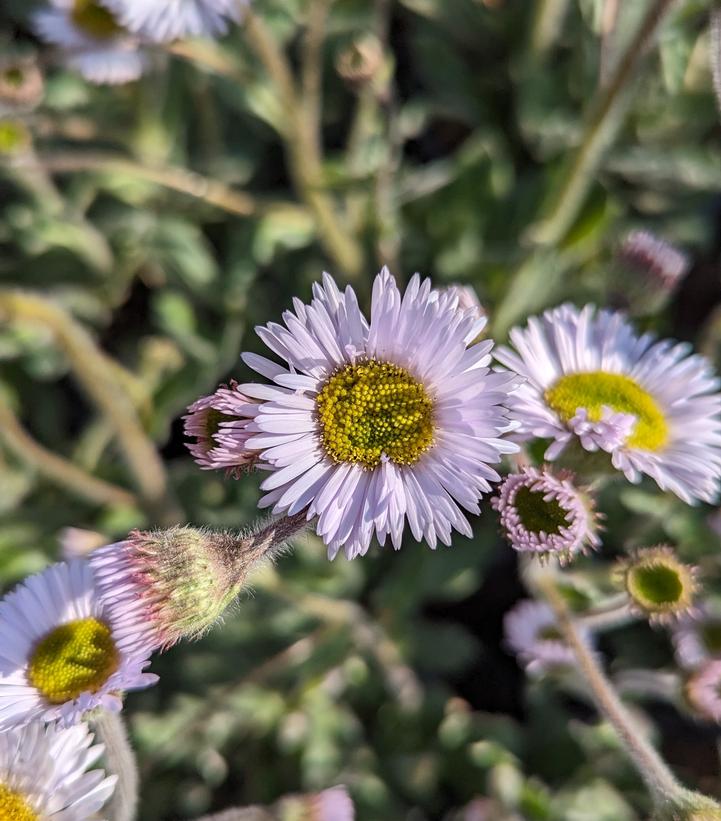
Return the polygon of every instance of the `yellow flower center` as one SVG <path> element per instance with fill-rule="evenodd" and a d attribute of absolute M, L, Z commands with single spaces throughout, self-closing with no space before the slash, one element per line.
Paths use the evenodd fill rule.
<path fill-rule="evenodd" d="M 39 816 L 35 813 L 26 800 L 21 794 L 12 790 L 0 783 L 0 821 L 39 821 Z"/>
<path fill-rule="evenodd" d="M 607 406 L 616 412 L 635 415 L 637 422 L 626 443 L 630 447 L 642 450 L 655 451 L 662 449 L 668 443 L 669 431 L 664 414 L 654 398 L 631 378 L 624 375 L 597 371 L 595 372 L 570 374 L 562 377 L 545 391 L 545 400 L 564 423 L 568 423 L 581 407 L 586 410 L 590 420 L 596 422 L 601 420 L 603 407 Z"/>
<path fill-rule="evenodd" d="M 71 15 L 72 22 L 86 34 L 97 39 L 109 39 L 116 35 L 122 30 L 112 13 L 94 0 L 74 0 Z"/>
<path fill-rule="evenodd" d="M 85 618 L 66 623 L 52 630 L 37 643 L 29 664 L 28 677 L 31 684 L 52 704 L 60 704 L 74 699 L 86 692 L 95 693 L 119 667 L 119 654 L 108 625 L 94 618 Z"/>
<path fill-rule="evenodd" d="M 326 453 L 336 462 L 358 463 L 370 468 L 377 466 L 383 455 L 397 464 L 414 464 L 433 443 L 433 404 L 422 385 L 405 370 L 393 364 L 370 360 L 359 364 L 347 365 L 329 378 L 317 397 L 317 411 L 321 429 L 321 439 Z"/>

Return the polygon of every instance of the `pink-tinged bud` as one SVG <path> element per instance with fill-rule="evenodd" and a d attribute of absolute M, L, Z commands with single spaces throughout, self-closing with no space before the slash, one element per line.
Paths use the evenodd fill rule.
<path fill-rule="evenodd" d="M 134 531 L 127 540 L 101 548 L 93 552 L 90 558 L 102 599 L 114 602 L 125 599 L 133 602 L 142 601 L 144 617 L 150 625 L 156 647 L 169 647 L 183 638 L 195 639 L 201 636 L 215 624 L 238 595 L 251 568 L 260 561 L 277 555 L 290 537 L 300 532 L 305 526 L 305 514 L 274 520 L 248 534 L 215 532 L 189 527 L 178 527 L 148 532 Z"/>
<path fill-rule="evenodd" d="M 687 274 L 690 268 L 689 257 L 667 241 L 646 230 L 634 230 L 627 235 L 618 252 L 618 258 L 622 265 L 634 273 L 642 275 L 647 285 L 656 290 L 671 292 Z"/>
<path fill-rule="evenodd" d="M 201 398 L 188 407 L 189 413 L 183 417 L 185 435 L 196 440 L 187 444 L 188 449 L 199 466 L 203 469 L 229 469 L 238 471 L 242 469 L 251 470 L 257 455 L 246 447 L 246 442 L 252 434 L 252 421 L 258 406 L 238 390 L 237 383 L 231 382 L 230 386 L 222 385 L 212 395 Z"/>

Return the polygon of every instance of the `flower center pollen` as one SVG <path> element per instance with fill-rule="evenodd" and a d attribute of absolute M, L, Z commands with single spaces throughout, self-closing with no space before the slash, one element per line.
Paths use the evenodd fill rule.
<path fill-rule="evenodd" d="M 38 821 L 39 817 L 33 810 L 25 799 L 21 794 L 10 789 L 2 784 L 0 784 L 0 821 Z"/>
<path fill-rule="evenodd" d="M 74 0 L 71 15 L 72 22 L 86 34 L 97 39 L 109 39 L 116 35 L 122 30 L 112 13 L 94 0 Z"/>
<path fill-rule="evenodd" d="M 616 412 L 634 415 L 637 420 L 633 431 L 626 441 L 627 446 L 641 450 L 654 451 L 662 449 L 668 441 L 669 431 L 665 416 L 653 397 L 628 376 L 597 371 L 595 372 L 570 374 L 562 377 L 545 392 L 546 401 L 564 423 L 568 423 L 581 407 L 586 409 L 589 418 L 595 422 L 601 421 L 604 405 Z"/>
<path fill-rule="evenodd" d="M 84 692 L 96 693 L 119 666 L 119 654 L 108 625 L 94 618 L 83 618 L 62 625 L 52 630 L 37 643 L 30 661 L 28 675 L 31 684 L 52 704 L 58 704 L 75 699 Z"/>
<path fill-rule="evenodd" d="M 562 528 L 568 526 L 567 512 L 556 499 L 545 500 L 542 492 L 535 491 L 522 485 L 517 491 L 514 498 L 514 504 L 522 525 L 526 531 L 534 533 L 545 533 L 549 535 L 558 534 Z"/>
<path fill-rule="evenodd" d="M 396 464 L 414 464 L 433 443 L 433 404 L 423 385 L 402 368 L 393 364 L 370 360 L 363 363 L 348 365 L 331 376 L 320 391 L 316 400 L 323 447 L 330 458 L 337 462 L 359 463 L 369 468 L 377 467 L 384 455 Z"/>

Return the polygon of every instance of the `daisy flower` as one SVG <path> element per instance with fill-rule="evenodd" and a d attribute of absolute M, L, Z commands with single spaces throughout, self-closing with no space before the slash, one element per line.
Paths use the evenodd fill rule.
<path fill-rule="evenodd" d="M 251 467 L 255 456 L 246 449 L 246 442 L 250 435 L 247 428 L 256 408 L 238 389 L 234 382 L 229 386 L 220 386 L 213 395 L 202 397 L 189 406 L 187 415 L 183 417 L 185 435 L 196 441 L 187 443 L 187 447 L 198 465 L 203 469 L 214 469 Z"/>
<path fill-rule="evenodd" d="M 35 722 L 22 729 L 7 730 L 0 735 L 0 817 L 9 821 L 81 821 L 94 818 L 112 794 L 117 780 L 116 776 L 106 778 L 102 770 L 88 770 L 100 757 L 104 750 L 102 745 L 91 746 L 93 737 L 85 724 L 67 728 Z"/>
<path fill-rule="evenodd" d="M 94 0 L 49 0 L 49 7 L 37 11 L 32 18 L 35 31 L 45 41 L 59 47 L 62 51 L 67 65 L 80 73 L 85 79 L 97 84 L 122 84 L 138 79 L 145 69 L 145 58 L 140 49 L 140 41 L 121 26 L 107 3 Z"/>
<path fill-rule="evenodd" d="M 131 599 L 124 599 L 115 604 L 104 604 L 98 595 L 91 566 L 82 558 L 58 564 L 26 580 L 0 602 L 0 731 L 36 720 L 51 721 L 60 720 L 67 725 L 77 723 L 85 712 L 99 706 L 115 711 L 121 708 L 121 695 L 123 691 L 147 687 L 157 681 L 157 676 L 143 672 L 152 650 L 137 608 Z"/>
<path fill-rule="evenodd" d="M 557 625 L 556 617 L 548 604 L 528 599 L 518 603 L 504 618 L 504 631 L 507 648 L 519 659 L 529 673 L 539 674 L 553 668 L 575 666 L 575 656 L 563 639 Z M 590 642 L 590 632 L 579 625 L 579 631 L 586 642 Z"/>
<path fill-rule="evenodd" d="M 509 335 L 516 351 L 502 347 L 495 356 L 508 369 L 524 377 L 526 381 L 510 399 L 511 416 L 520 424 L 519 434 L 524 440 L 536 437 L 552 439 L 545 458 L 553 461 L 574 438 L 588 451 L 604 450 L 611 454 L 612 465 L 634 483 L 645 473 L 654 479 L 662 489 L 671 491 L 688 503 L 714 500 L 721 471 L 721 395 L 717 394 L 718 381 L 705 357 L 689 354 L 689 344 L 658 341 L 650 334 L 638 335 L 622 315 L 588 306 L 581 310 L 567 304 L 530 319 L 525 329 L 514 328 Z"/>
<path fill-rule="evenodd" d="M 239 385 L 242 393 L 261 402 L 252 425 L 258 432 L 247 440 L 246 447 L 261 451 L 260 466 L 273 472 L 264 482 L 261 506 L 273 506 L 273 513 L 292 515 L 305 510 L 308 521 L 317 516 L 317 532 L 327 545 L 331 559 L 343 546 L 349 559 L 366 553 L 374 533 L 382 545 L 389 534 L 394 548 L 399 549 L 406 518 L 414 537 L 435 547 L 438 541 L 449 545 L 453 528 L 470 537 L 471 528 L 460 508 L 479 514 L 479 499 L 501 478 L 492 466 L 517 447 L 499 437 L 509 428 L 503 403 L 516 383 L 514 375 L 489 371 L 491 340 L 468 347 L 486 321 L 458 308 L 456 297 L 432 290 L 430 281 L 414 276 L 403 296 L 386 268 L 374 281 L 370 323 L 362 315 L 352 288 L 340 291 L 330 276 L 314 288 L 314 298 L 308 306 L 297 300 L 283 318 L 286 327 L 273 323 L 257 329 L 260 338 L 288 367 L 255 355 L 244 355 L 245 362 L 274 383 Z"/>
<path fill-rule="evenodd" d="M 687 614 L 682 616 L 672 628 L 671 636 L 674 646 L 676 658 L 680 666 L 686 669 L 692 670 L 714 659 L 721 659 L 721 608 L 717 602 L 706 601 L 698 607 L 696 617 Z"/>
<path fill-rule="evenodd" d="M 543 559 L 556 555 L 562 564 L 568 563 L 575 555 L 600 545 L 592 499 L 574 486 L 571 473 L 563 472 L 556 475 L 546 468 L 524 467 L 519 474 L 509 474 L 500 487 L 498 495 L 492 501 L 493 507 L 499 511 L 502 528 L 512 547 L 519 552 L 529 552 Z"/>
<path fill-rule="evenodd" d="M 226 33 L 230 21 L 240 20 L 241 0 L 105 0 L 107 6 L 112 9 L 127 29 L 143 36 L 152 42 L 163 43 L 187 37 L 217 37 Z"/>

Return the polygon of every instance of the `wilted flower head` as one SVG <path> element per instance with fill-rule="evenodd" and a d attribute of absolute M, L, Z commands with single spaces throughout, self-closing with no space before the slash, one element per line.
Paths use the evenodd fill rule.
<path fill-rule="evenodd" d="M 566 472 L 555 475 L 547 468 L 523 467 L 520 473 L 509 475 L 500 486 L 498 494 L 492 501 L 494 508 L 499 511 L 502 529 L 512 547 L 521 552 L 531 552 L 544 560 L 555 555 L 563 565 L 571 560 L 575 555 L 599 544 L 592 498 L 574 486 L 571 474 Z"/>
<path fill-rule="evenodd" d="M 77 559 L 66 563 L 57 564 L 26 580 L 0 602 L 0 731 L 34 722 L 59 720 L 68 725 L 79 722 L 86 712 L 98 706 L 117 712 L 122 706 L 121 695 L 123 691 L 144 688 L 156 682 L 157 676 L 142 672 L 148 664 L 152 648 L 146 626 L 141 621 L 138 606 L 130 599 L 118 607 L 100 597 L 90 565 L 85 560 Z"/>
<path fill-rule="evenodd" d="M 35 107 L 42 98 L 44 90 L 43 76 L 36 62 L 30 58 L 8 58 L 0 60 L 0 109 L 5 108 L 26 110 Z"/>
<path fill-rule="evenodd" d="M 237 389 L 237 384 L 233 382 L 228 386 L 222 385 L 212 395 L 200 398 L 187 408 L 189 412 L 184 418 L 184 432 L 187 437 L 194 438 L 196 442 L 188 442 L 187 446 L 198 465 L 204 469 L 238 469 L 251 467 L 258 455 L 247 449 L 246 443 L 251 434 L 249 427 L 257 407 Z"/>
<path fill-rule="evenodd" d="M 125 602 L 137 602 L 155 647 L 168 647 L 183 638 L 197 638 L 214 625 L 237 596 L 251 567 L 262 558 L 273 556 L 289 537 L 297 533 L 302 525 L 303 519 L 281 519 L 253 533 L 242 535 L 225 532 L 211 532 L 189 527 L 179 527 L 149 532 L 135 532 L 125 541 L 107 546 L 93 552 L 90 559 L 102 596 L 121 609 Z"/>
<path fill-rule="evenodd" d="M 619 250 L 619 260 L 628 268 L 647 277 L 650 284 L 668 291 L 672 290 L 688 273 L 690 266 L 689 257 L 667 241 L 646 230 L 634 230 L 627 235 Z"/>
<path fill-rule="evenodd" d="M 91 82 L 99 84 L 123 84 L 138 79 L 144 71 L 146 61 L 140 47 L 140 41 L 123 28 L 105 0 L 49 0 L 49 7 L 38 10 L 33 16 L 33 24 L 37 33 L 43 40 L 60 48 L 65 63 Z"/>
<path fill-rule="evenodd" d="M 575 666 L 575 656 L 564 640 L 558 627 L 556 618 L 550 606 L 544 603 L 533 600 L 523 600 L 507 613 L 504 619 L 505 640 L 509 650 L 515 654 L 529 673 L 539 674 L 553 668 Z M 590 633 L 582 627 L 578 627 L 585 641 L 590 643 Z"/>
<path fill-rule="evenodd" d="M 106 5 L 111 8 L 121 22 L 128 30 L 147 38 L 150 42 L 163 43 L 187 37 L 217 37 L 226 33 L 230 21 L 239 21 L 241 14 L 241 7 L 249 5 L 249 0 L 104 0 Z"/>
<path fill-rule="evenodd" d="M 685 683 L 684 692 L 687 700 L 693 709 L 703 717 L 709 720 L 721 723 L 721 659 L 716 659 L 706 663 L 697 669 Z"/>
<path fill-rule="evenodd" d="M 692 670 L 713 659 L 721 659 L 721 606 L 715 601 L 705 601 L 696 610 L 695 615 L 683 614 L 672 627 L 671 635 L 677 660 L 681 667 Z"/>
<path fill-rule="evenodd" d="M 288 368 L 258 356 L 245 357 L 245 362 L 276 384 L 241 384 L 242 393 L 261 402 L 253 423 L 258 431 L 246 444 L 260 452 L 260 466 L 273 471 L 261 487 L 267 492 L 260 503 L 278 513 L 306 512 L 308 520 L 317 517 L 317 530 L 333 558 L 342 546 L 349 558 L 366 553 L 374 533 L 382 544 L 390 534 L 394 548 L 400 548 L 406 518 L 414 537 L 435 547 L 439 540 L 449 545 L 453 528 L 470 537 L 472 531 L 460 507 L 478 514 L 480 497 L 500 478 L 492 466 L 517 447 L 501 438 L 508 426 L 503 402 L 516 383 L 515 376 L 490 372 L 491 340 L 467 347 L 485 323 L 458 309 L 455 297 L 432 290 L 430 282 L 414 275 L 403 296 L 385 268 L 374 282 L 370 323 L 365 319 L 350 286 L 342 293 L 327 274 L 309 306 L 296 299 L 293 312 L 284 313 L 285 327 L 274 323 L 257 330 L 261 338 Z"/>
<path fill-rule="evenodd" d="M 622 315 L 588 306 L 581 310 L 567 304 L 530 319 L 525 329 L 514 328 L 509 335 L 516 351 L 502 347 L 495 356 L 503 365 L 526 379 L 509 400 L 512 418 L 518 422 L 521 439 L 552 438 L 545 458 L 555 460 L 570 441 L 576 438 L 587 451 L 603 450 L 610 453 L 613 466 L 624 473 L 628 481 L 637 482 L 643 473 L 652 477 L 662 489 L 671 491 L 688 503 L 711 501 L 717 496 L 721 471 L 721 395 L 717 392 L 718 381 L 705 357 L 690 355 L 687 343 L 656 342 L 651 334 L 637 335 Z"/>
<path fill-rule="evenodd" d="M 24 728 L 7 730 L 0 734 L 0 818 L 4 821 L 87 821 L 95 817 L 112 794 L 117 780 L 116 776 L 106 778 L 102 770 L 87 770 L 102 756 L 104 749 L 102 745 L 92 746 L 93 737 L 85 724 L 64 728 L 51 724 L 36 722 Z"/>
<path fill-rule="evenodd" d="M 681 562 L 671 547 L 662 545 L 640 550 L 617 564 L 616 575 L 628 594 L 631 607 L 637 612 L 653 622 L 663 623 L 691 613 L 698 586 L 696 579 L 696 568 Z"/>

